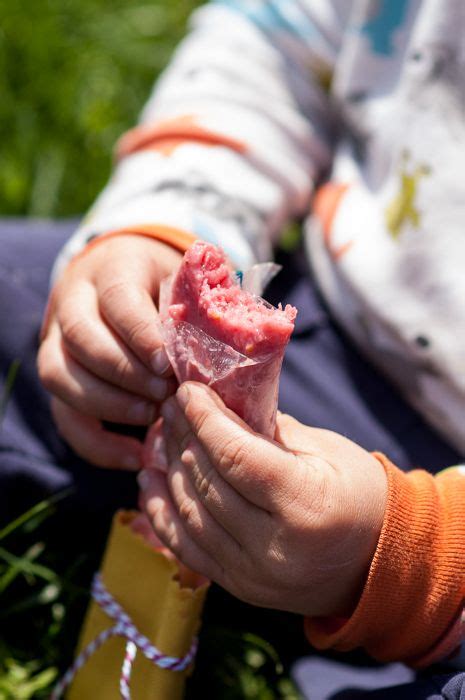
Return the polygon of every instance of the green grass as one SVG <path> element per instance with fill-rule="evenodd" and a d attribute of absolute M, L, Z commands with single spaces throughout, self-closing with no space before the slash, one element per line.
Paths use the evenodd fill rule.
<path fill-rule="evenodd" d="M 59 547 L 53 545 L 52 529 L 56 503 L 68 495 L 64 493 L 39 503 L 0 530 L 0 650 L 0 700 L 24 700 L 47 697 L 53 684 L 58 676 L 62 659 L 71 657 L 77 626 L 76 622 L 68 626 L 69 617 L 73 616 L 76 603 L 82 610 L 87 597 L 87 588 L 80 583 L 82 565 L 84 558 L 71 549 L 64 557 Z"/>
<path fill-rule="evenodd" d="M 155 78 L 167 63 L 174 47 L 185 32 L 186 20 L 193 8 L 201 3 L 196 0 L 0 0 L 0 204 L 0 214 L 54 217 L 81 214 L 86 210 L 109 176 L 113 145 L 122 132 L 134 123 Z"/>
<path fill-rule="evenodd" d="M 0 530 L 0 675 L 0 700 L 24 700 L 47 698 L 57 679 L 71 662 L 76 641 L 88 601 L 89 582 L 93 571 L 98 567 L 98 552 L 92 551 L 88 534 L 81 539 L 72 536 L 63 541 L 57 533 L 57 503 L 71 495 L 64 493 L 40 503 Z M 195 673 L 189 682 L 186 700 L 208 697 L 214 700 L 299 700 L 299 695 L 289 677 L 281 656 L 273 645 L 253 629 L 257 627 L 256 613 L 263 618 L 265 611 L 256 611 L 228 598 L 217 589 L 208 603 L 200 639 L 200 648 Z M 278 630 L 281 646 L 287 645 L 290 641 Z"/>

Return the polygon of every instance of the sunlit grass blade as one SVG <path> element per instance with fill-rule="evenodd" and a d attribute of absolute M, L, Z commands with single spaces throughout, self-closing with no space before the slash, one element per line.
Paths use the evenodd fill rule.
<path fill-rule="evenodd" d="M 37 564 L 28 557 L 27 551 L 24 556 L 19 557 L 13 554 L 2 547 L 0 547 L 0 558 L 11 567 L 15 568 L 21 573 L 41 578 L 49 582 L 55 582 L 57 578 L 56 574 L 49 568 L 40 564 Z"/>
<path fill-rule="evenodd" d="M 0 674 L 0 700 L 28 700 L 34 697 L 39 697 L 36 693 L 40 693 L 40 697 L 45 697 L 41 691 L 47 690 L 56 678 L 58 674 L 58 670 L 52 667 L 42 670 L 38 670 L 38 663 L 32 662 L 24 665 L 11 658 L 7 658 L 4 664 L 5 667 Z"/>
<path fill-rule="evenodd" d="M 269 642 L 257 635 L 246 631 L 242 636 L 243 640 L 255 650 L 260 650 L 262 654 L 270 659 L 275 664 L 275 669 L 278 674 L 283 672 L 283 667 L 278 654 L 274 647 Z"/>
<path fill-rule="evenodd" d="M 0 530 L 0 541 L 4 539 L 29 521 L 33 518 L 48 511 L 52 514 L 55 505 L 73 492 L 73 488 L 71 487 L 59 492 L 35 505 L 12 521 Z"/>

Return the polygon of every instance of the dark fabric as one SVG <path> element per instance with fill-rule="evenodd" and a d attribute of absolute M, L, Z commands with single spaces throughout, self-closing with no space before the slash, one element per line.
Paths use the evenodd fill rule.
<path fill-rule="evenodd" d="M 300 658 L 293 666 L 293 677 L 308 700 L 465 700 L 465 673 L 446 673 L 439 675 L 419 674 L 417 678 L 414 671 L 399 663 L 380 665 L 355 663 L 351 665 L 338 660 L 316 656 Z"/>
<path fill-rule="evenodd" d="M 460 674 L 455 674 L 448 677 L 445 682 L 441 677 L 437 677 L 434 679 L 437 685 L 441 686 L 442 692 L 442 696 L 447 700 L 465 700 L 465 673 L 458 673 Z"/>
<path fill-rule="evenodd" d="M 136 504 L 136 491 L 134 475 L 95 469 L 78 458 L 57 435 L 51 419 L 48 396 L 39 383 L 35 362 L 40 326 L 48 291 L 51 265 L 59 250 L 75 228 L 75 222 L 52 223 L 23 220 L 2 220 L 0 226 L 0 396 L 4 395 L 6 374 L 13 361 L 17 358 L 21 363 L 0 429 L 0 522 L 6 522 L 45 496 L 71 486 L 74 490 L 73 497 L 66 499 L 66 507 L 86 514 L 86 518 L 104 523 L 118 506 L 131 506 Z"/>
<path fill-rule="evenodd" d="M 75 227 L 75 222 L 39 222 L 23 220 L 0 220 L 0 398 L 3 394 L 8 369 L 16 358 L 21 364 L 0 430 L 0 522 L 7 521 L 45 496 L 69 486 L 73 487 L 73 495 L 65 501 L 68 508 L 105 529 L 110 515 L 116 508 L 136 505 L 135 475 L 96 469 L 79 459 L 58 436 L 51 420 L 48 396 L 39 383 L 35 363 L 39 330 L 48 292 L 50 268 L 58 251 Z M 285 267 L 266 293 L 271 302 L 293 303 L 299 310 L 296 329 L 287 352 L 281 380 L 280 408 L 305 423 L 338 431 L 370 450 L 381 450 L 403 469 L 421 466 L 433 472 L 460 461 L 460 456 L 429 428 L 416 412 L 407 406 L 398 393 L 355 349 L 331 320 L 311 280 L 302 255 L 298 252 L 293 255 L 282 254 L 279 260 Z M 358 698 L 409 699 L 463 699 L 463 674 L 447 678 L 447 682 L 425 679 L 404 685 L 411 675 L 401 664 L 383 668 L 378 675 L 369 670 L 369 681 L 361 668 L 339 663 L 339 686 L 324 689 L 324 677 L 335 679 L 334 670 L 317 666 L 325 660 L 315 656 L 317 662 L 308 696 L 315 700 Z M 372 693 L 380 684 L 397 687 Z"/>

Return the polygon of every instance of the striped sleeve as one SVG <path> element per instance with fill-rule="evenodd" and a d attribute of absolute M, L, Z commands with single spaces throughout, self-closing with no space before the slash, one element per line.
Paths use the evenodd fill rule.
<path fill-rule="evenodd" d="M 332 136 L 331 109 L 327 91 L 350 3 L 339 0 L 323 3 L 312 0 L 225 0 L 208 4 L 193 13 L 191 31 L 179 47 L 144 108 L 139 124 L 121 138 L 117 148 L 117 162 L 113 175 L 83 223 L 59 255 L 54 271 L 54 277 L 93 238 L 120 228 L 164 226 L 191 232 L 194 236 L 221 244 L 236 265 L 244 268 L 255 262 L 270 259 L 273 244 L 286 221 L 306 213 L 314 180 L 330 165 Z"/>

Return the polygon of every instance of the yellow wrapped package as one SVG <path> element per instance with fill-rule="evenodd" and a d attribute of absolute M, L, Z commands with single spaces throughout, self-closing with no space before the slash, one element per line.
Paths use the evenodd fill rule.
<path fill-rule="evenodd" d="M 195 637 L 200 626 L 200 617 L 208 585 L 195 574 L 187 575 L 176 562 L 147 544 L 143 537 L 132 530 L 131 524 L 137 516 L 136 512 L 121 511 L 115 515 L 100 573 L 93 585 L 93 599 L 89 607 L 82 631 L 78 649 L 79 667 L 66 694 L 67 700 L 117 700 L 123 696 L 137 700 L 177 700 L 183 697 L 186 676 L 192 667 L 192 657 L 195 652 Z M 129 629 L 127 637 L 107 634 L 118 623 L 123 634 Z M 155 664 L 153 658 L 157 658 L 166 669 Z M 153 655 L 161 652 L 162 658 Z M 132 634 L 133 642 L 127 640 Z"/>

